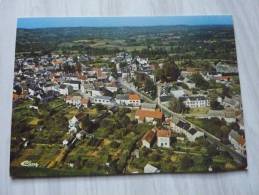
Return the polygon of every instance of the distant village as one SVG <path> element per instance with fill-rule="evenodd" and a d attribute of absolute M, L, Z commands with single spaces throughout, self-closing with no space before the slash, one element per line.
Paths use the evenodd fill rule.
<path fill-rule="evenodd" d="M 231 97 L 214 97 L 216 106 L 223 108 L 215 110 L 211 109 L 211 101 L 207 90 L 201 90 L 197 88 L 196 84 L 190 77 L 195 74 L 199 75 L 205 80 L 230 86 L 238 72 L 237 68 L 221 62 L 215 64 L 214 71 L 205 71 L 198 68 L 189 67 L 182 70 L 176 82 L 172 83 L 168 82 L 161 82 L 157 80 L 154 72 L 157 67 L 163 68 L 163 63 L 155 65 L 149 62 L 149 58 L 142 58 L 138 56 L 133 57 L 130 53 L 124 52 L 120 52 L 109 59 L 111 63 L 115 64 L 115 69 L 105 65 L 93 65 L 89 62 L 95 58 L 88 55 L 80 55 L 71 57 L 62 55 L 45 55 L 37 58 L 16 58 L 15 65 L 15 72 L 13 94 L 13 107 L 26 99 L 33 100 L 35 103 L 29 106 L 28 109 L 39 110 L 39 104 L 46 104 L 50 101 L 57 98 L 62 99 L 65 103 L 78 109 L 78 113 L 69 119 L 66 133 L 72 136 L 61 143 L 64 147 L 68 147 L 76 140 L 80 140 L 92 135 L 82 125 L 82 120 L 85 116 L 81 112 L 82 109 L 100 105 L 104 106 L 111 113 L 118 108 L 128 108 L 135 111 L 134 119 L 140 124 L 147 123 L 153 126 L 142 137 L 140 141 L 140 147 L 151 148 L 175 148 L 171 138 L 174 137 L 179 141 L 184 140 L 193 143 L 199 139 L 209 137 L 221 146 L 222 150 L 232 151 L 236 154 L 245 158 L 246 154 L 246 146 L 244 134 L 243 135 L 244 127 L 241 99 L 240 95 L 235 95 Z M 228 135 L 229 144 L 224 146 L 219 138 L 209 134 L 206 130 L 188 121 L 188 115 L 198 119 L 206 119 L 217 118 L 225 121 L 227 125 L 234 123 L 238 125 L 239 131 L 232 129 Z M 187 109 L 197 109 L 208 108 L 208 113 L 176 113 L 169 108 L 169 103 L 172 98 L 181 101 Z M 139 85 L 142 81 L 138 80 L 139 75 L 152 81 L 154 86 L 154 91 L 146 89 L 143 83 Z M 143 168 L 143 173 L 155 173 L 160 172 L 159 168 L 149 163 Z M 21 162 L 21 166 L 39 166 L 36 162 Z M 136 158 L 139 156 L 138 147 L 133 151 Z M 31 141 L 28 139 L 24 139 L 25 147 Z M 156 94 L 154 98 L 152 94 Z"/>

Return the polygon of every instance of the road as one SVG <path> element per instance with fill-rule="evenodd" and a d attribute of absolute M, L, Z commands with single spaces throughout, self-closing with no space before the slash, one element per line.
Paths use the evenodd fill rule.
<path fill-rule="evenodd" d="M 204 129 L 197 126 L 191 122 L 187 120 L 180 114 L 174 112 L 165 106 L 161 104 L 160 100 L 160 96 L 161 86 L 159 83 L 157 86 L 157 91 L 158 95 L 155 101 L 151 99 L 144 94 L 136 90 L 134 86 L 131 84 L 122 80 L 123 79 L 118 79 L 121 85 L 137 94 L 141 96 L 141 98 L 150 103 L 152 103 L 156 104 L 160 107 L 162 111 L 171 114 L 171 116 L 181 120 L 190 124 L 199 131 L 204 132 L 205 135 L 208 140 L 216 145 L 223 150 L 228 152 L 239 162 L 247 161 L 246 160 L 246 156 L 241 154 L 237 152 L 230 146 L 228 146 L 222 143 L 220 139 L 210 133 Z"/>

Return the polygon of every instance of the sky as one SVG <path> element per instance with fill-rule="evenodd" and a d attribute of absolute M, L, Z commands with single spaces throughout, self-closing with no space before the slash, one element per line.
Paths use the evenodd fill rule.
<path fill-rule="evenodd" d="M 233 25 L 232 17 L 227 15 L 222 15 L 220 16 L 171 16 L 149 17 L 45 17 L 35 18 L 37 17 L 29 18 L 18 18 L 17 24 L 17 28 L 26 28 L 30 29 L 39 28 L 44 28 L 67 27 L 114 27 L 137 26 L 155 26 L 190 25 Z"/>

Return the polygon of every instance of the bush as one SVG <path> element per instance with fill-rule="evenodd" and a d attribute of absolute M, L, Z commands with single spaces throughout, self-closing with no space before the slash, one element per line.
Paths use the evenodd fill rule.
<path fill-rule="evenodd" d="M 150 157 L 152 161 L 159 161 L 161 159 L 161 155 L 155 151 L 155 152 L 152 153 Z"/>
<path fill-rule="evenodd" d="M 181 160 L 181 168 L 184 169 L 184 170 L 189 168 L 193 166 L 194 164 L 193 158 L 192 160 L 189 156 L 185 155 L 187 156 L 184 156 Z"/>
<path fill-rule="evenodd" d="M 95 106 L 98 112 L 99 111 L 106 110 L 106 107 L 103 105 L 98 103 L 98 104 L 95 105 Z"/>
<path fill-rule="evenodd" d="M 110 144 L 112 148 L 118 148 L 120 145 L 121 144 L 115 141 L 112 141 L 114 142 L 110 142 L 112 143 Z"/>

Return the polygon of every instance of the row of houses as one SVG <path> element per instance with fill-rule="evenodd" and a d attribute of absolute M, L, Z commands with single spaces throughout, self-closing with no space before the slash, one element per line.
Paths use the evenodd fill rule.
<path fill-rule="evenodd" d="M 64 101 L 68 104 L 76 106 L 78 108 L 80 108 L 82 106 L 86 108 L 87 108 L 92 104 L 90 103 L 96 104 L 100 104 L 111 107 L 112 106 L 118 105 L 120 106 L 137 107 L 141 106 L 141 100 L 139 95 L 135 94 L 120 94 L 122 95 L 117 95 L 116 98 L 115 98 L 108 96 L 92 96 L 88 97 L 86 96 L 82 97 L 81 95 L 71 95 L 65 96 Z"/>

